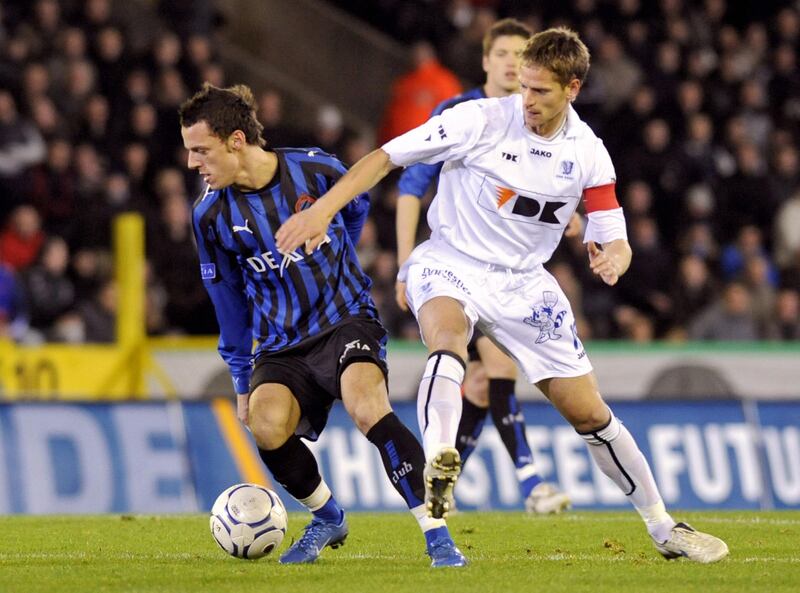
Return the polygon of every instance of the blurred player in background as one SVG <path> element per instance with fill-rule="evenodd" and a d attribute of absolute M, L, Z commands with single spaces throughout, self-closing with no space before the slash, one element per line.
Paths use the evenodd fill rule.
<path fill-rule="evenodd" d="M 368 195 L 360 195 L 337 215 L 314 251 L 307 252 L 277 249 L 273 232 L 292 215 L 308 207 L 346 172 L 343 164 L 319 149 L 264 149 L 252 91 L 243 85 L 222 89 L 207 84 L 180 108 L 181 131 L 190 169 L 200 172 L 208 188 L 194 205 L 193 216 L 201 276 L 214 305 L 220 328 L 219 352 L 230 368 L 237 397 L 238 416 L 251 430 L 264 463 L 285 490 L 310 510 L 314 517 L 302 536 L 279 560 L 283 563 L 314 563 L 324 546 L 339 547 L 349 533 L 344 513 L 321 476 L 314 456 L 299 437 L 315 440 L 324 428 L 331 405 L 339 398 L 361 432 L 378 448 L 388 477 L 417 520 L 424 533 L 433 566 L 464 566 L 467 560 L 455 546 L 443 520 L 428 516 L 424 502 L 424 455 L 419 443 L 391 410 L 387 394 L 386 335 L 370 295 L 371 282 L 361 269 L 354 249 L 369 208 Z"/>
<path fill-rule="evenodd" d="M 445 501 L 461 469 L 454 444 L 461 411 L 461 395 L 468 341 L 475 326 L 502 346 L 588 444 L 589 451 L 602 471 L 623 491 L 639 513 L 658 551 L 667 558 L 685 557 L 698 562 L 715 562 L 728 554 L 725 542 L 672 519 L 666 510 L 647 462 L 631 435 L 601 398 L 592 368 L 576 330 L 574 316 L 562 289 L 542 265 L 550 258 L 581 198 L 589 217 L 584 237 L 591 271 L 611 286 L 628 270 L 631 258 L 624 217 L 615 194 L 616 175 L 606 148 L 570 105 L 578 95 L 589 68 L 589 50 L 573 31 L 561 27 L 534 34 L 521 54 L 519 95 L 463 102 L 360 159 L 314 206 L 290 218 L 277 233 L 278 246 L 287 251 L 304 244 L 310 253 L 324 240 L 330 222 L 340 209 L 357 195 L 373 186 L 396 166 L 443 162 L 437 194 L 427 215 L 432 237 L 414 250 L 398 276 L 407 283 L 407 301 L 414 312 L 430 354 L 418 396 L 427 474 L 435 479 L 425 493 L 436 515 L 446 510 Z"/>
<path fill-rule="evenodd" d="M 485 423 L 487 412 L 491 410 L 492 419 L 515 467 L 521 494 L 526 510 L 536 513 L 558 513 L 570 505 L 569 497 L 550 483 L 544 482 L 538 473 L 525 432 L 525 419 L 514 392 L 517 373 L 516 364 L 488 338 L 476 331 L 470 343 L 463 392 L 463 407 L 456 440 L 456 446 L 463 467 L 468 457 L 474 450 Z M 438 115 L 447 109 L 466 101 L 491 97 L 503 97 L 519 91 L 519 54 L 532 33 L 528 27 L 516 19 L 504 19 L 494 24 L 486 33 L 483 40 L 483 68 L 486 74 L 485 84 L 441 103 L 433 111 L 432 116 Z M 414 249 L 422 199 L 442 168 L 442 163 L 431 164 L 417 163 L 405 169 L 399 181 L 399 193 L 396 224 L 398 267 L 402 267 Z M 396 299 L 401 309 L 407 312 L 406 283 L 398 280 L 396 287 Z M 580 228 L 580 217 L 576 214 L 576 224 Z M 447 506 L 452 507 L 453 503 L 447 500 Z"/>

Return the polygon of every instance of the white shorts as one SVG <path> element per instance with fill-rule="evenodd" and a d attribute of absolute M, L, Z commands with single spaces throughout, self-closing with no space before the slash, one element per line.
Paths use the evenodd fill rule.
<path fill-rule="evenodd" d="M 554 377 L 576 377 L 592 372 L 592 366 L 576 331 L 574 316 L 566 297 L 554 278 L 541 266 L 529 272 L 520 272 L 479 261 L 460 252 L 442 242 L 429 240 L 417 247 L 401 270 L 399 277 L 407 282 L 407 300 L 416 317 L 423 303 L 436 297 L 447 296 L 461 302 L 472 327 L 476 326 L 516 361 L 531 383 Z"/>

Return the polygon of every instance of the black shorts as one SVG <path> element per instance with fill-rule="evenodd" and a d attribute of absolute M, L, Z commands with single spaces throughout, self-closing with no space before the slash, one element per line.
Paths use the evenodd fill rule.
<path fill-rule="evenodd" d="M 473 330 L 473 334 L 470 341 L 467 346 L 468 358 L 468 362 L 481 362 L 480 356 L 478 352 L 476 344 L 478 339 L 485 336 L 476 326 Z"/>
<path fill-rule="evenodd" d="M 251 394 L 260 384 L 275 383 L 286 385 L 300 405 L 302 417 L 295 432 L 299 436 L 315 441 L 326 425 L 329 411 L 335 399 L 341 399 L 340 378 L 344 370 L 353 362 L 372 362 L 380 368 L 388 385 L 388 367 L 386 361 L 387 332 L 379 320 L 367 318 L 349 318 L 339 323 L 324 333 L 305 340 L 300 344 L 274 353 L 263 353 L 256 358 L 250 384 Z"/>

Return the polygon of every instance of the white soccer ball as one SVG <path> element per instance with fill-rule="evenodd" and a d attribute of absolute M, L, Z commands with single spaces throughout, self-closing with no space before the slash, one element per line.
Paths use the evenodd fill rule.
<path fill-rule="evenodd" d="M 287 514 L 283 503 L 275 492 L 265 487 L 254 484 L 238 484 L 228 488 L 219 495 L 211 509 L 210 526 L 212 535 L 219 546 L 232 556 L 245 559 L 256 559 L 267 555 L 280 545 L 285 535 L 287 524 Z"/>

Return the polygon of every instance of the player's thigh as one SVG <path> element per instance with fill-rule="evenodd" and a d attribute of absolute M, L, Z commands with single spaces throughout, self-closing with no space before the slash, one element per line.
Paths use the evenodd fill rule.
<path fill-rule="evenodd" d="M 417 312 L 417 317 L 423 339 L 429 351 L 448 350 L 461 356 L 463 360 L 467 360 L 467 345 L 472 329 L 473 322 L 467 314 L 463 303 L 449 296 L 439 296 L 425 302 Z"/>
<path fill-rule="evenodd" d="M 486 408 L 489 406 L 488 385 L 488 379 L 484 365 L 480 361 L 470 360 L 467 365 L 463 386 L 464 396 L 470 403 L 481 408 Z"/>
<path fill-rule="evenodd" d="M 372 361 L 360 361 L 349 364 L 342 372 L 340 382 L 341 397 L 346 410 L 353 419 L 360 431 L 365 434 L 382 418 L 392 411 L 389 401 L 385 375 L 382 369 Z"/>
<path fill-rule="evenodd" d="M 594 373 L 592 372 L 576 377 L 564 377 L 545 379 L 536 383 L 539 388 L 568 422 L 579 432 L 589 432 L 601 428 L 607 424 L 610 418 L 610 410 L 600 395 Z"/>
<path fill-rule="evenodd" d="M 274 449 L 282 445 L 294 432 L 298 425 L 301 415 L 300 405 L 290 389 L 286 385 L 278 383 L 262 383 L 255 388 L 250 397 L 249 404 L 249 425 L 259 446 L 266 449 Z"/>
<path fill-rule="evenodd" d="M 476 348 L 484 367 L 488 379 L 506 379 L 515 380 L 517 376 L 517 367 L 515 361 L 511 358 L 486 336 L 481 336 L 476 343 Z"/>

